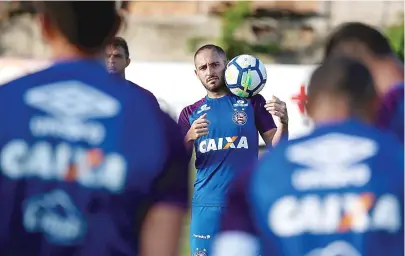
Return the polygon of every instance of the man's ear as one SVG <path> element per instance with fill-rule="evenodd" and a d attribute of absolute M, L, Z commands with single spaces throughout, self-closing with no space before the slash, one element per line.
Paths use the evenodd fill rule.
<path fill-rule="evenodd" d="M 129 58 L 127 58 L 126 63 L 126 67 L 128 67 L 130 65 L 131 61 L 131 59 Z"/>
<path fill-rule="evenodd" d="M 195 75 L 198 76 L 197 74 L 197 70 L 194 70 Z"/>

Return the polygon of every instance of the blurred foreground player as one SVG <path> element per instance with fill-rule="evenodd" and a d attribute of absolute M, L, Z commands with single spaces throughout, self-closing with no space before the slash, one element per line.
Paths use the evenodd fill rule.
<path fill-rule="evenodd" d="M 375 82 L 376 89 L 382 100 L 381 106 L 377 114 L 376 123 L 378 127 L 389 130 L 394 133 L 404 143 L 404 65 L 396 56 L 387 39 L 384 35 L 374 28 L 368 25 L 357 22 L 348 22 L 337 28 L 331 35 L 325 47 L 325 57 L 326 59 L 338 56 L 346 56 L 357 59 L 365 64 L 370 71 Z"/>
<path fill-rule="evenodd" d="M 115 1 L 91 2 L 73 1 L 69 2 L 38 2 L 40 26 L 44 38 L 50 45 L 56 63 L 49 68 L 13 81 L 0 88 L 0 118 L 7 120 L 0 128 L 0 255 L 112 255 L 175 256 L 188 199 L 188 159 L 178 127 L 169 117 L 161 112 L 156 103 L 137 87 L 129 86 L 122 78 L 110 75 L 105 69 L 102 58 L 104 48 L 119 28 L 121 20 L 115 9 Z"/>
<path fill-rule="evenodd" d="M 215 45 L 205 45 L 196 51 L 194 59 L 195 72 L 208 94 L 197 102 L 183 109 L 178 120 L 183 132 L 185 142 L 189 150 L 195 149 L 196 155 L 195 167 L 197 171 L 192 202 L 192 206 L 190 230 L 190 239 L 192 255 L 201 256 L 206 255 L 211 256 L 210 249 L 213 238 L 218 231 L 221 213 L 226 205 L 224 200 L 228 191 L 230 182 L 237 173 L 253 162 L 257 160 L 259 148 L 258 133 L 260 134 L 267 145 L 276 144 L 282 135 L 288 136 L 288 118 L 285 103 L 276 98 L 267 104 L 262 95 L 256 95 L 249 99 L 240 98 L 230 93 L 224 82 L 224 73 L 227 62 L 227 58 L 223 49 Z M 282 124 L 277 129 L 271 114 L 280 117 Z"/>
<path fill-rule="evenodd" d="M 229 207 L 222 218 L 222 233 L 217 237 L 214 252 L 214 256 L 257 256 L 258 247 L 262 247 L 262 256 L 335 256 L 339 255 L 396 256 L 404 255 L 403 245 L 404 155 L 403 145 L 389 133 L 384 133 L 371 125 L 373 115 L 377 108 L 375 101 L 377 96 L 371 76 L 365 66 L 353 60 L 340 58 L 327 61 L 313 73 L 308 90 L 308 113 L 315 122 L 316 127 L 312 134 L 292 141 L 281 142 L 273 151 L 266 153 L 254 168 L 239 177 L 229 195 Z"/>

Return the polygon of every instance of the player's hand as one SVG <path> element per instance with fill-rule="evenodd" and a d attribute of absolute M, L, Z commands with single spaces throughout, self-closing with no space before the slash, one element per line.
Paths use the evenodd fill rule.
<path fill-rule="evenodd" d="M 208 134 L 208 126 L 210 123 L 206 118 L 207 114 L 205 112 L 204 114 L 194 121 L 189 130 L 186 137 L 187 137 L 187 141 L 193 141 L 203 136 Z"/>
<path fill-rule="evenodd" d="M 286 103 L 282 101 L 278 98 L 274 96 L 272 96 L 272 99 L 266 102 L 265 106 L 264 106 L 267 111 L 271 114 L 280 118 L 280 122 L 283 124 L 288 124 L 288 114 L 286 106 Z"/>

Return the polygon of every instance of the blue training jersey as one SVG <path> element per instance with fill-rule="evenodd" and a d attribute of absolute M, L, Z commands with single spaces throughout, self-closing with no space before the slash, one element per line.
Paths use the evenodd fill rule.
<path fill-rule="evenodd" d="M 257 159 L 258 155 L 258 132 L 263 133 L 276 127 L 271 114 L 264 109 L 265 101 L 261 95 L 257 95 L 248 100 L 230 94 L 220 98 L 212 98 L 206 97 L 193 104 L 183 109 L 179 118 L 179 123 L 185 136 L 193 123 L 197 119 L 202 115 L 206 113 L 207 115 L 206 119 L 210 121 L 208 128 L 209 132 L 208 135 L 198 138 L 194 143 L 196 155 L 195 167 L 197 172 L 194 185 L 193 206 L 224 206 L 224 197 L 228 190 L 230 181 L 238 172 L 249 164 Z"/>
<path fill-rule="evenodd" d="M 377 123 L 378 127 L 385 129 L 394 133 L 401 142 L 404 143 L 404 115 L 405 117 L 404 108 L 404 84 L 403 82 L 395 86 L 384 96 L 382 100 L 382 104 L 377 117 Z"/>
<path fill-rule="evenodd" d="M 4 85 L 0 89 L 0 169 L 0 255 L 134 255 L 138 253 L 141 224 L 147 212 L 157 203 L 168 203 L 186 209 L 188 198 L 188 158 L 178 125 L 160 110 L 156 100 L 151 94 L 119 77 L 108 74 L 104 66 L 93 60 L 60 62 L 44 70 L 21 78 Z"/>
<path fill-rule="evenodd" d="M 239 177 L 229 194 L 229 206 L 222 218 L 222 231 L 243 231 L 259 237 L 263 256 L 334 256 L 338 255 L 399 256 L 404 254 L 403 214 L 404 204 L 404 147 L 390 134 L 383 133 L 372 127 L 353 120 L 342 123 L 317 128 L 312 134 L 299 139 L 281 143 L 271 152 L 267 152 L 256 166 Z"/>

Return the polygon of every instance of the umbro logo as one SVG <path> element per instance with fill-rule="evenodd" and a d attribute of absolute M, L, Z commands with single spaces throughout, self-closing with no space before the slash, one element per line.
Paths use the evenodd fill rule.
<path fill-rule="evenodd" d="M 64 81 L 50 84 L 38 87 L 28 90 L 24 97 L 26 104 L 37 109 L 41 110 L 51 116 L 43 115 L 36 115 L 31 118 L 30 123 L 30 129 L 34 136 L 48 136 L 59 137 L 71 141 L 85 141 L 96 146 L 104 140 L 106 133 L 104 126 L 99 122 L 94 121 L 93 119 L 113 117 L 120 111 L 120 103 L 114 98 L 98 90 L 79 81 Z"/>
<path fill-rule="evenodd" d="M 25 100 L 27 104 L 60 118 L 67 118 L 84 120 L 94 118 L 104 118 L 114 116 L 119 112 L 120 106 L 119 102 L 110 96 L 99 91 L 78 81 L 67 81 L 63 82 L 55 83 L 35 88 L 28 91 L 25 96 Z"/>

